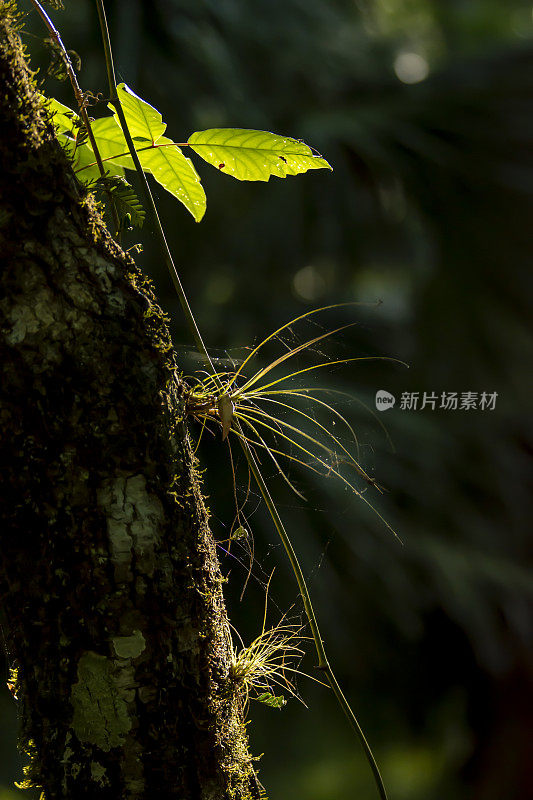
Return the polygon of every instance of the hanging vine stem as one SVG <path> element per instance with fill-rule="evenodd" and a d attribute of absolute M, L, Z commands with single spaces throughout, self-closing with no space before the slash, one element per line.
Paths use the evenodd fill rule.
<path fill-rule="evenodd" d="M 324 674 L 342 710 L 359 740 L 372 771 L 381 800 L 388 800 L 386 790 L 376 760 L 353 711 L 342 691 L 328 660 L 303 572 L 289 537 L 249 444 L 244 435 L 239 420 L 233 420 L 248 464 L 260 491 L 288 557 L 299 588 L 318 658 L 318 667 Z M 103 0 L 96 1 L 104 48 L 111 103 L 116 110 L 135 167 L 143 186 L 145 195 L 155 221 L 157 235 L 160 242 L 164 257 L 190 328 L 200 353 L 205 359 L 213 375 L 213 379 L 218 388 L 222 390 L 222 383 L 215 369 L 204 343 L 172 257 L 149 185 L 133 142 L 117 91 L 111 44 Z"/>
<path fill-rule="evenodd" d="M 328 660 L 312 604 L 310 595 L 303 572 L 289 537 L 251 449 L 244 437 L 240 422 L 236 422 L 235 426 L 244 450 L 248 464 L 258 486 L 288 557 L 294 574 L 296 578 L 318 657 L 317 668 L 323 672 L 339 704 L 360 741 L 366 757 L 373 773 L 381 800 L 387 800 L 387 793 L 375 758 L 360 725 L 342 691 Z"/>
<path fill-rule="evenodd" d="M 56 44 L 59 50 L 78 105 L 80 116 L 86 129 L 101 177 L 105 179 L 106 173 L 94 136 L 86 108 L 86 101 L 78 81 L 76 74 L 69 56 L 60 35 L 49 16 L 38 0 L 30 0 L 33 6 L 43 21 L 52 39 Z M 116 235 L 120 233 L 120 222 L 114 200 L 111 193 L 106 189 L 106 191 L 115 227 Z"/>
<path fill-rule="evenodd" d="M 169 247 L 153 196 L 133 142 L 117 90 L 115 72 L 108 26 L 103 0 L 96 0 L 98 14 L 104 49 L 110 96 L 110 102 L 116 110 L 119 121 L 138 175 L 142 183 L 143 191 L 155 223 L 157 237 L 161 247 L 162 253 L 188 324 L 198 349 L 212 372 L 216 372 L 202 337 L 189 303 Z"/>

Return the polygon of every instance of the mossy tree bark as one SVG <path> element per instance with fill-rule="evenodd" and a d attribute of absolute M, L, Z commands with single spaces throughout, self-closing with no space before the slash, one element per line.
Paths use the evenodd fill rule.
<path fill-rule="evenodd" d="M 91 199 L 78 185 L 62 152 L 24 60 L 12 3 L 0 3 L 0 196 L 2 359 L 0 459 L 5 466 L 4 497 L 0 513 L 0 591 L 10 656 L 17 668 L 14 684 L 22 712 L 22 744 L 29 754 L 28 782 L 43 788 L 45 798 L 242 800 L 260 795 L 246 741 L 238 692 L 229 680 L 230 637 L 221 588 L 221 576 L 182 419 L 183 394 L 165 321 L 146 278 L 110 238 Z"/>

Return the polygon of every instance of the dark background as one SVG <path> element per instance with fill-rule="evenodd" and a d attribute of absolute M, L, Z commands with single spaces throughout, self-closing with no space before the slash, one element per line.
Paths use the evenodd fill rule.
<path fill-rule="evenodd" d="M 532 350 L 528 289 L 533 179 L 533 24 L 531 3 L 516 0 L 203 0 L 108 1 L 119 78 L 161 110 L 170 136 L 181 142 L 194 130 L 220 126 L 266 129 L 306 140 L 328 159 L 335 169 L 256 185 L 237 182 L 196 160 L 208 197 L 208 212 L 200 226 L 160 187 L 155 188 L 164 223 L 203 336 L 215 355 L 255 344 L 286 321 L 318 306 L 353 301 L 381 304 L 332 310 L 292 329 L 290 344 L 350 322 L 358 322 L 324 349 L 330 359 L 374 355 L 402 359 L 409 369 L 389 361 L 361 362 L 318 372 L 315 384 L 352 393 L 337 405 L 357 429 L 362 464 L 388 491 L 382 494 L 362 483 L 357 486 L 402 539 L 402 546 L 374 513 L 336 480 L 290 470 L 309 502 L 290 494 L 265 458 L 265 470 L 305 569 L 332 662 L 375 751 L 393 800 L 527 800 L 533 797 L 531 730 L 533 718 L 531 503 L 527 478 L 532 441 L 528 404 Z M 309 709 L 292 700 L 282 712 L 251 703 L 249 731 L 270 799 L 337 800 L 376 797 L 368 767 L 330 693 L 302 677 L 297 686 Z M 252 494 L 247 510 L 258 559 L 243 601 L 238 601 L 247 570 L 221 552 L 232 621 L 247 643 L 261 631 L 265 578 L 276 568 L 270 589 L 269 618 L 272 625 L 297 599 L 297 590 L 272 526 Z M 81 87 L 107 93 L 93 4 L 68 2 L 65 13 L 50 11 L 67 44 L 82 56 Z M 199 450 L 216 538 L 226 538 L 235 512 L 228 449 L 207 435 Z M 172 286 L 150 237 L 149 223 L 126 243 L 144 242 L 139 262 L 154 278 L 161 303 L 170 314 L 185 373 L 197 368 L 188 351 L 193 349 Z M 400 410 L 401 392 L 498 392 L 494 411 Z M 15 706 L 6 689 L 1 707 L 3 800 L 21 771 L 14 748 Z M 31 12 L 26 40 L 43 75 L 49 58 L 38 38 L 44 35 Z M 397 397 L 395 409 L 373 416 L 374 394 L 384 388 Z M 69 86 L 47 78 L 46 91 L 73 106 Z M 237 491 L 244 497 L 246 472 L 237 464 Z M 301 668 L 313 675 L 312 647 Z M 318 363 L 312 353 L 294 367 Z M 231 552 L 247 563 L 236 542 Z M 386 425 L 393 449 L 377 421 Z"/>

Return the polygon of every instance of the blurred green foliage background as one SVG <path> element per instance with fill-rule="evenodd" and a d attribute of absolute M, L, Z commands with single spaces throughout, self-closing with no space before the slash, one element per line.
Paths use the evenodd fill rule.
<path fill-rule="evenodd" d="M 402 538 L 402 547 L 374 514 L 333 480 L 292 473 L 309 502 L 291 495 L 265 460 L 265 468 L 308 575 L 331 660 L 376 753 L 393 800 L 525 800 L 533 796 L 533 762 L 528 752 L 533 714 L 531 499 L 528 483 L 532 437 L 529 409 L 532 355 L 528 290 L 533 180 L 533 22 L 531 2 L 516 0 L 223 0 L 115 0 L 108 5 L 119 77 L 162 112 L 171 136 L 180 142 L 193 130 L 222 126 L 266 129 L 303 139 L 326 156 L 335 170 L 258 184 L 239 183 L 198 163 L 208 196 L 208 212 L 200 226 L 157 186 L 162 217 L 203 335 L 214 353 L 236 355 L 291 318 L 317 306 L 356 300 L 371 305 L 333 310 L 316 320 L 325 327 L 294 327 L 293 342 L 352 321 L 359 323 L 328 346 L 330 358 L 376 355 L 406 360 L 409 370 L 384 360 L 327 370 L 320 383 L 350 393 L 372 409 L 376 390 L 385 389 L 397 397 L 395 408 L 379 415 L 393 443 L 393 450 L 371 411 L 348 399 L 338 407 L 357 426 L 363 465 L 388 491 L 381 495 L 363 483 L 366 496 Z M 309 708 L 293 701 L 281 712 L 251 703 L 249 732 L 271 800 L 293 796 L 306 800 L 372 799 L 376 793 L 364 759 L 329 692 L 302 678 L 298 687 Z M 270 522 L 252 495 L 247 508 L 256 548 L 255 572 L 241 603 L 239 597 L 246 575 L 246 553 L 235 546 L 230 557 L 221 552 L 232 621 L 247 641 L 260 631 L 266 577 L 276 568 L 270 591 L 270 621 L 297 601 L 297 590 Z M 65 13 L 52 13 L 67 45 L 82 55 L 82 88 L 107 92 L 94 5 L 67 1 Z M 215 535 L 223 541 L 234 517 L 232 478 L 226 448 L 206 437 L 200 452 Z M 149 235 L 149 224 L 126 243 L 144 242 L 139 262 L 153 277 L 187 373 L 197 368 L 188 351 L 193 350 L 172 286 Z M 495 411 L 400 410 L 401 392 L 498 392 Z M 3 743 L 1 777 L 8 792 L 21 767 L 12 743 L 15 720 L 12 700 L 6 690 L 1 709 Z M 27 43 L 44 78 L 48 57 L 38 22 L 29 13 Z M 72 105 L 69 86 L 47 78 L 45 91 Z M 241 500 L 246 488 L 246 474 L 237 464 L 237 488 Z M 302 667 L 313 674 L 312 654 Z"/>

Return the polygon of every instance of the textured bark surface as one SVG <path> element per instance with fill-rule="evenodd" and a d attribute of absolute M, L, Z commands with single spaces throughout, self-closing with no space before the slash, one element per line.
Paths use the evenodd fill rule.
<path fill-rule="evenodd" d="M 18 668 L 14 683 L 22 713 L 21 741 L 29 757 L 28 783 L 43 787 L 46 798 L 119 798 L 242 799 L 259 796 L 237 695 L 229 679 L 230 637 L 221 589 L 221 577 L 180 410 L 182 394 L 166 323 L 147 281 L 109 237 L 93 205 L 74 178 L 25 65 L 19 39 L 12 29 L 12 5 L 0 3 L 0 171 L 1 323 L 0 456 L 4 469 L 0 557 L 0 593 L 10 656 Z"/>

